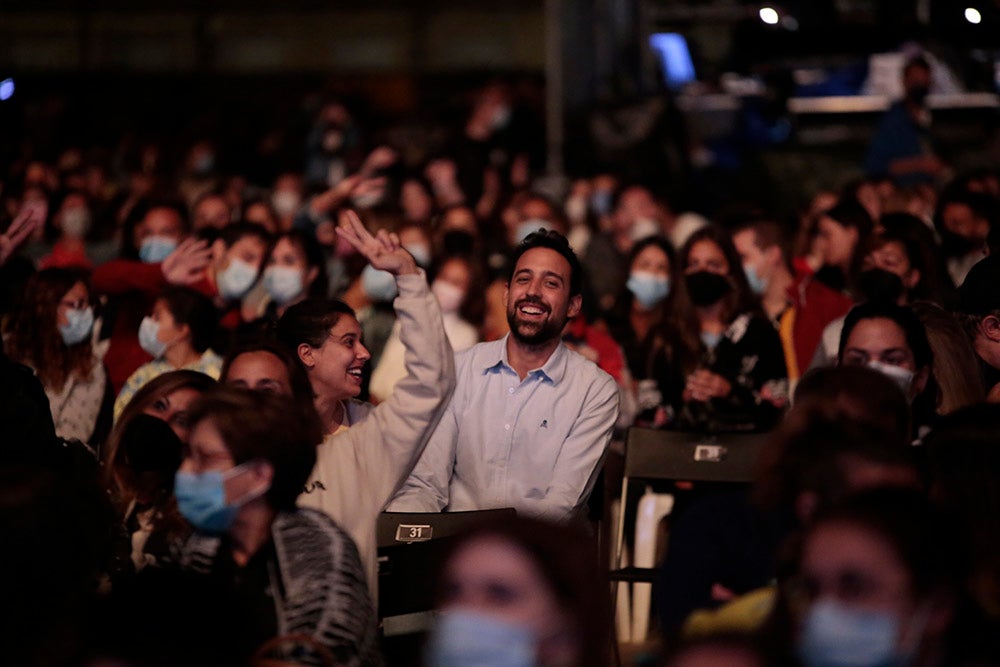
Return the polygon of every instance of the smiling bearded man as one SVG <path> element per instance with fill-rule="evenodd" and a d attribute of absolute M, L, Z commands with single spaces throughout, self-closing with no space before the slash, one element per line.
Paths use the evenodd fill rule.
<path fill-rule="evenodd" d="M 449 406 L 410 477 L 387 509 L 394 511 L 441 512 L 513 507 L 521 514 L 563 521 L 582 516 L 605 454 L 618 413 L 618 389 L 612 377 L 562 343 L 561 334 L 566 322 L 581 311 L 581 265 L 562 234 L 542 230 L 528 235 L 514 251 L 504 299 L 510 331 L 503 339 L 478 344 L 456 355 L 457 385 Z"/>

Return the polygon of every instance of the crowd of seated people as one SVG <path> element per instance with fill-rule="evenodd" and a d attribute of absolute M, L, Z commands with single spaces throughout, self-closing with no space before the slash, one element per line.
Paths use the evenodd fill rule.
<path fill-rule="evenodd" d="M 608 170 L 576 175 L 559 191 L 538 176 L 509 122 L 513 91 L 491 83 L 482 89 L 450 142 L 417 159 L 407 145 L 365 131 L 344 101 L 323 104 L 302 142 L 301 165 L 274 164 L 269 178 L 225 166 L 223 142 L 193 141 L 175 167 L 167 159 L 167 140 L 142 146 L 136 162 L 106 163 L 73 143 L 54 156 L 0 165 L 0 373 L 0 531 L 11 539 L 0 558 L 3 639 L 5 657 L 20 665 L 381 664 L 376 520 L 412 483 L 429 442 L 453 462 L 430 474 L 447 512 L 456 468 L 488 476 L 476 509 L 514 506 L 520 516 L 468 533 L 436 571 L 439 610 L 417 662 L 427 665 L 608 665 L 617 657 L 608 582 L 601 570 L 606 498 L 617 490 L 628 429 L 768 435 L 753 484 L 723 491 L 671 484 L 657 491 L 688 494 L 675 508 L 658 562 L 654 609 L 661 664 L 1000 666 L 1000 463 L 991 445 L 1000 432 L 1000 229 L 1000 170 L 958 174 L 916 194 L 891 180 L 846 174 L 797 211 L 771 210 L 764 196 L 707 212 L 682 209 L 653 174 L 643 183 Z M 497 425 L 489 448 L 470 445 L 486 423 Z"/>

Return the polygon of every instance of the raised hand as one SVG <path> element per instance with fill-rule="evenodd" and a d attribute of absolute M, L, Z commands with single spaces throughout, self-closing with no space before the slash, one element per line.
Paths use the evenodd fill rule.
<path fill-rule="evenodd" d="M 29 237 L 36 230 L 44 223 L 44 215 L 38 207 L 24 206 L 4 233 L 0 237 L 0 266 L 2 266 Z"/>
<path fill-rule="evenodd" d="M 411 254 L 402 247 L 397 234 L 381 229 L 374 236 L 368 231 L 356 213 L 348 208 L 340 212 L 337 234 L 351 245 L 360 253 L 365 256 L 373 267 L 397 275 L 413 274 L 418 272 L 417 264 Z"/>
<path fill-rule="evenodd" d="M 193 238 L 188 238 L 181 242 L 173 252 L 164 259 L 161 269 L 168 283 L 180 285 L 188 285 L 196 282 L 201 279 L 211 260 L 211 249 L 206 241 Z"/>
<path fill-rule="evenodd" d="M 358 173 L 364 177 L 369 177 L 376 172 L 390 166 L 395 163 L 398 157 L 396 151 L 387 146 L 379 146 L 374 149 L 366 158 Z"/>

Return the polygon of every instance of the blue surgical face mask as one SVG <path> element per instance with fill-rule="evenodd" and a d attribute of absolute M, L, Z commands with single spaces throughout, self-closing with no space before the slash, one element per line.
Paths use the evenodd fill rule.
<path fill-rule="evenodd" d="M 397 292 L 397 288 L 394 275 L 388 272 L 376 269 L 370 265 L 367 265 L 362 272 L 362 289 L 372 301 L 381 302 L 390 301 L 395 298 Z"/>
<path fill-rule="evenodd" d="M 237 258 L 232 258 L 225 269 L 217 274 L 216 282 L 220 296 L 226 300 L 239 299 L 247 293 L 257 278 L 257 268 L 252 265 Z"/>
<path fill-rule="evenodd" d="M 669 294 L 670 282 L 668 277 L 642 271 L 633 271 L 626 284 L 627 288 L 643 308 L 649 309 L 659 303 Z"/>
<path fill-rule="evenodd" d="M 611 211 L 612 196 L 612 192 L 607 190 L 596 190 L 592 192 L 590 200 L 590 206 L 597 216 L 602 216 L 607 214 Z"/>
<path fill-rule="evenodd" d="M 226 502 L 225 482 L 246 470 L 254 462 L 247 462 L 224 472 L 212 471 L 201 473 L 190 473 L 178 471 L 175 476 L 174 492 L 180 514 L 193 526 L 200 531 L 214 533 L 224 532 L 230 528 L 241 506 L 263 494 L 266 489 L 253 493 L 231 503 Z"/>
<path fill-rule="evenodd" d="M 713 350 L 718 344 L 722 338 L 722 334 L 702 331 L 700 335 L 701 340 L 706 347 Z"/>
<path fill-rule="evenodd" d="M 758 295 L 762 295 L 767 290 L 767 282 L 760 276 L 752 265 L 744 264 L 743 267 L 745 273 L 750 287 L 753 292 Z"/>
<path fill-rule="evenodd" d="M 303 283 L 302 270 L 292 267 L 275 265 L 267 268 L 264 272 L 264 286 L 272 300 L 280 305 L 284 305 L 302 294 L 304 288 Z"/>
<path fill-rule="evenodd" d="M 900 630 L 899 620 L 889 612 L 856 609 L 832 600 L 820 600 L 810 607 L 803 622 L 797 646 L 798 656 L 805 667 L 900 667 L 908 663 L 911 656 L 902 655 L 896 648 Z"/>
<path fill-rule="evenodd" d="M 536 664 L 536 639 L 529 628 L 487 615 L 463 610 L 443 611 L 438 617 L 428 640 L 425 663 L 430 667 L 532 667 Z"/>
<path fill-rule="evenodd" d="M 165 236 L 150 236 L 143 240 L 139 249 L 139 256 L 141 260 L 146 263 L 156 263 L 161 262 L 177 248 L 178 243 L 174 238 Z"/>
<path fill-rule="evenodd" d="M 163 356 L 167 348 L 167 344 L 162 342 L 158 337 L 158 332 L 160 327 L 159 322 L 154 319 L 150 316 L 146 316 L 142 321 L 139 328 L 138 337 L 139 343 L 142 349 L 157 359 Z"/>
<path fill-rule="evenodd" d="M 59 325 L 59 330 L 64 343 L 68 346 L 73 346 L 82 342 L 89 336 L 92 330 L 94 322 L 94 313 L 93 308 L 89 307 L 81 309 L 67 309 L 66 316 L 68 321 L 66 325 Z"/>

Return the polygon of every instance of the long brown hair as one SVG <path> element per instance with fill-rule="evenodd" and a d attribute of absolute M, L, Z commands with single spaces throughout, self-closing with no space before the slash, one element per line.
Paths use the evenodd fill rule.
<path fill-rule="evenodd" d="M 13 359 L 33 368 L 46 389 L 60 390 L 70 376 L 75 375 L 85 381 L 90 381 L 93 357 L 92 344 L 90 338 L 76 345 L 68 346 L 64 343 L 58 328 L 57 313 L 61 299 L 78 283 L 83 283 L 90 295 L 90 286 L 86 275 L 80 271 L 62 268 L 50 268 L 39 271 L 28 279 L 19 307 L 8 322 L 5 343 L 7 354 Z"/>
<path fill-rule="evenodd" d="M 752 295 L 740 258 L 727 232 L 717 225 L 708 225 L 693 233 L 681 248 L 678 257 L 678 279 L 672 288 L 667 303 L 667 316 L 663 322 L 664 339 L 672 342 L 674 358 L 685 374 L 691 372 L 698 366 L 701 355 L 701 325 L 694 305 L 689 294 L 685 277 L 685 272 L 692 249 L 696 244 L 705 241 L 715 244 L 725 257 L 728 265 L 727 277 L 734 288 L 723 298 L 723 321 L 728 324 L 740 314 L 749 311 L 758 312 L 761 308 Z"/>
<path fill-rule="evenodd" d="M 127 487 L 124 476 L 120 475 L 120 468 L 123 464 L 119 450 L 122 436 L 127 426 L 137 415 L 141 414 L 160 398 L 181 389 L 191 389 L 204 393 L 217 382 L 208 375 L 189 369 L 181 369 L 163 373 L 151 380 L 140 388 L 128 402 L 117 419 L 102 451 L 101 459 L 105 462 L 104 484 L 113 497 L 119 498 L 126 506 L 134 497 L 134 491 Z"/>

